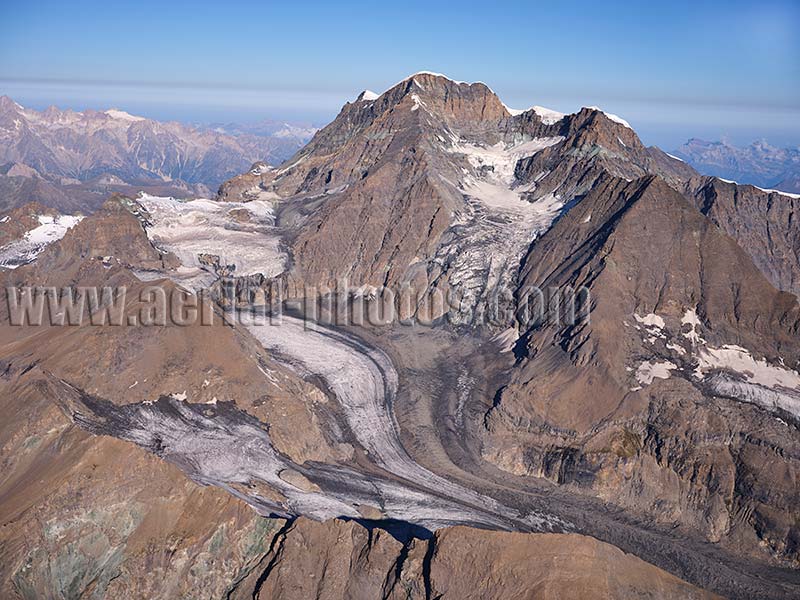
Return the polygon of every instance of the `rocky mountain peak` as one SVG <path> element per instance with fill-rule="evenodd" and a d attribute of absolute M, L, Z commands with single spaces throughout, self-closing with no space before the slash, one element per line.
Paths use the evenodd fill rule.
<path fill-rule="evenodd" d="M 480 82 L 470 83 L 455 81 L 443 75 L 429 72 L 419 72 L 406 78 L 379 95 L 367 90 L 358 96 L 356 103 L 370 102 L 380 113 L 399 106 L 414 112 L 421 109 L 426 113 L 448 121 L 460 122 L 469 121 L 480 121 L 495 122 L 511 116 L 505 106 L 489 87 Z"/>
<path fill-rule="evenodd" d="M 23 109 L 22 107 L 5 94 L 0 97 L 0 114 L 5 114 L 16 113 Z"/>

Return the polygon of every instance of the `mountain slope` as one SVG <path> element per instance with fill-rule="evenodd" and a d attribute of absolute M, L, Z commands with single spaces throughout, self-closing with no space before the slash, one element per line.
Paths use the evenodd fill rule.
<path fill-rule="evenodd" d="M 485 458 L 516 474 L 542 476 L 597 495 L 648 516 L 697 531 L 716 541 L 754 546 L 759 537 L 777 554 L 794 562 L 798 492 L 794 482 L 800 469 L 796 423 L 800 414 L 800 343 L 800 307 L 795 296 L 775 291 L 741 248 L 665 182 L 652 177 L 632 182 L 606 177 L 532 248 L 523 271 L 521 290 L 534 284 L 546 289 L 587 286 L 591 293 L 591 318 L 573 325 L 545 321 L 528 329 L 516 351 L 525 357 L 518 362 L 489 412 Z"/>
<path fill-rule="evenodd" d="M 699 209 L 738 242 L 775 287 L 800 296 L 800 228 L 796 225 L 800 211 L 800 195 L 761 189 L 750 185 L 738 185 L 713 177 L 691 178 L 684 189 L 686 194 L 694 200 Z"/>
<path fill-rule="evenodd" d="M 792 291 L 797 270 L 793 198 L 704 178 L 683 162 L 642 144 L 630 128 L 595 108 L 545 120 L 535 109 L 513 116 L 483 84 L 460 84 L 432 74 L 417 74 L 377 97 L 364 95 L 352 103 L 299 154 L 276 169 L 263 169 L 238 177 L 220 188 L 220 198 L 260 197 L 274 201 L 279 222 L 286 228 L 294 265 L 290 275 L 305 283 L 331 286 L 337 277 L 349 276 L 351 285 L 390 286 L 409 280 L 427 290 L 458 291 L 458 310 L 441 309 L 454 325 L 485 325 L 477 316 L 499 290 L 513 290 L 500 300 L 521 315 L 526 291 L 586 287 L 592 297 L 589 323 L 489 322 L 491 332 L 506 331 L 502 347 L 513 345 L 517 362 L 509 369 L 507 359 L 486 357 L 494 388 L 463 392 L 488 409 L 485 433 L 465 425 L 461 437 L 482 436 L 473 446 L 482 459 L 523 478 L 516 486 L 540 477 L 615 503 L 627 510 L 760 559 L 796 565 L 799 386 L 798 299 L 772 287 Z M 414 443 L 436 447 L 420 433 Z M 458 410 L 468 410 L 462 395 Z"/>

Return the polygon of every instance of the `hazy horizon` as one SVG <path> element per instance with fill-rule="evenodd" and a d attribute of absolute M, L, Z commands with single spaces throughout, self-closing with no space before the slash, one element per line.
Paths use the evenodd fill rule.
<path fill-rule="evenodd" d="M 245 125 L 267 120 L 307 123 L 320 128 L 331 122 L 344 104 L 355 99 L 361 90 L 356 90 L 348 96 L 343 93 L 298 91 L 242 90 L 250 96 L 264 95 L 268 97 L 283 96 L 292 100 L 296 106 L 259 107 L 243 103 L 237 106 L 223 106 L 213 103 L 188 105 L 167 102 L 155 103 L 124 86 L 110 86 L 86 98 L 87 86 L 80 85 L 74 86 L 18 82 L 13 84 L 0 80 L 0 95 L 6 95 L 25 107 L 41 111 L 53 105 L 61 109 L 84 110 L 104 110 L 113 108 L 160 121 L 176 121 L 189 124 L 235 123 Z M 745 146 L 763 140 L 776 147 L 800 147 L 800 137 L 792 131 L 776 130 L 769 128 L 729 128 L 714 121 L 714 117 L 733 118 L 737 115 L 747 115 L 746 107 L 694 106 L 692 110 L 699 120 L 691 124 L 686 123 L 686 109 L 675 105 L 663 104 L 671 113 L 662 113 L 662 122 L 648 121 L 640 108 L 633 103 L 618 102 L 619 107 L 629 105 L 629 110 L 609 109 L 607 105 L 601 107 L 621 116 L 629 121 L 645 144 L 658 146 L 665 150 L 674 150 L 692 138 L 698 138 L 708 141 L 725 141 L 737 146 Z M 508 102 L 499 94 L 506 104 L 515 108 L 526 108 L 535 104 L 547 106 L 563 112 L 574 112 L 592 103 L 573 102 L 569 106 L 537 101 L 515 105 Z M 331 110 L 315 108 L 314 102 L 324 98 L 331 104 Z M 786 108 L 783 122 L 795 118 L 793 109 Z"/>
<path fill-rule="evenodd" d="M 777 146 L 800 146 L 800 8 L 795 1 L 773 0 L 756 5 L 745 2 L 673 2 L 668 5 L 620 7 L 591 1 L 561 5 L 508 2 L 491 6 L 467 2 L 455 9 L 446 4 L 431 2 L 386 6 L 352 1 L 338 4 L 312 3 L 303 10 L 284 4 L 238 1 L 222 4 L 196 2 L 191 10 L 145 1 L 122 9 L 94 0 L 76 6 L 53 2 L 4 10 L 0 31 L 0 91 L 35 109 L 52 104 L 76 109 L 114 107 L 153 118 L 194 122 L 255 120 L 265 118 L 326 123 L 364 88 L 380 92 L 414 72 L 428 69 L 464 81 L 484 81 L 512 108 L 542 105 L 567 113 L 592 104 L 628 119 L 645 143 L 673 149 L 692 137 L 714 140 L 726 138 L 740 146 L 762 138 Z"/>

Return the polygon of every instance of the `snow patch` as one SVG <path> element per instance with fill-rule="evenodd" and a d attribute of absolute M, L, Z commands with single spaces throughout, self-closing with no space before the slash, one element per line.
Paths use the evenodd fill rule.
<path fill-rule="evenodd" d="M 551 109 L 536 105 L 524 110 L 514 109 L 509 107 L 504 104 L 505 108 L 513 117 L 531 111 L 535 112 L 540 118 L 543 124 L 550 125 L 554 124 L 563 119 L 567 114 Z"/>
<path fill-rule="evenodd" d="M 672 350 L 676 352 L 680 355 L 682 356 L 686 355 L 686 351 L 682 346 L 672 343 L 667 343 L 665 348 Z"/>
<path fill-rule="evenodd" d="M 653 327 L 663 331 L 665 324 L 663 318 L 659 316 L 654 313 L 649 314 L 644 316 L 643 317 L 637 314 L 633 314 L 636 321 L 643 324 L 647 327 Z"/>
<path fill-rule="evenodd" d="M 688 309 L 685 313 L 681 320 L 682 325 L 689 325 L 691 329 L 687 332 L 682 334 L 683 336 L 691 341 L 693 345 L 697 345 L 700 343 L 705 343 L 705 341 L 700 335 L 697 330 L 701 323 L 695 309 Z"/>
<path fill-rule="evenodd" d="M 370 90 L 364 90 L 359 97 L 363 101 L 373 101 L 379 98 L 379 94 L 376 93 Z"/>
<path fill-rule="evenodd" d="M 668 379 L 671 371 L 679 367 L 670 361 L 656 362 L 645 361 L 639 365 L 635 375 L 638 382 L 643 385 L 650 385 L 654 379 Z"/>
<path fill-rule="evenodd" d="M 796 199 L 800 199 L 800 194 L 790 193 L 779 190 L 761 188 L 757 186 L 752 186 L 762 191 L 768 193 L 774 193 L 788 197 Z"/>
<path fill-rule="evenodd" d="M 137 122 L 146 120 L 145 118 L 137 116 L 132 115 L 124 111 L 116 109 L 110 109 L 105 111 L 105 114 L 114 119 L 130 122 Z"/>
<path fill-rule="evenodd" d="M 704 377 L 707 371 L 715 369 L 723 369 L 735 372 L 743 376 L 748 382 L 770 388 L 788 388 L 800 389 L 800 374 L 794 371 L 771 365 L 764 359 L 758 360 L 754 359 L 748 350 L 740 346 L 727 344 L 719 348 L 705 347 L 698 352 L 698 359 L 699 363 L 694 375 L 698 377 Z"/>

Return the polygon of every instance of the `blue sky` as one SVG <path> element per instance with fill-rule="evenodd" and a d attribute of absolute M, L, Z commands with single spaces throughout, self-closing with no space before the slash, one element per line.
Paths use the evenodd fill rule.
<path fill-rule="evenodd" d="M 583 105 L 598 105 L 629 120 L 645 141 L 672 149 L 690 136 L 748 142 L 760 137 L 780 145 L 800 145 L 800 1 L 655 2 L 414 2 L 191 2 L 41 2 L 24 4 L 0 0 L 0 92 L 38 109 L 53 103 L 78 109 L 116 107 L 153 117 L 186 120 L 249 120 L 272 117 L 326 122 L 364 87 L 380 92 L 419 69 L 441 72 L 459 80 L 487 82 L 507 104 L 518 109 L 538 104 L 569 112 Z"/>

